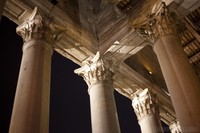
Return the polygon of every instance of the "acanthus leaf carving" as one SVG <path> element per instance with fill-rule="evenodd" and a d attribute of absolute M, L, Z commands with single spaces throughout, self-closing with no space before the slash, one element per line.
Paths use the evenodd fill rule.
<path fill-rule="evenodd" d="M 83 77 L 86 82 L 88 85 L 89 86 L 99 82 L 103 82 L 111 84 L 113 81 L 113 70 L 110 65 L 111 65 L 110 62 L 104 60 L 101 56 L 99 52 L 97 52 L 93 59 L 86 60 L 81 68 L 75 70 L 74 72 Z"/>
<path fill-rule="evenodd" d="M 49 43 L 51 44 L 55 42 L 59 37 L 60 33 L 62 33 L 63 30 L 60 29 L 55 26 L 48 19 L 44 19 L 41 14 L 42 13 L 39 13 L 37 8 L 36 6 L 32 13 L 27 20 L 17 27 L 16 31 L 18 32 L 16 33 L 23 37 L 24 42 L 26 42 L 32 39 L 43 39 Z"/>
<path fill-rule="evenodd" d="M 155 95 L 150 94 L 149 90 L 147 88 L 143 90 L 140 94 L 136 94 L 132 101 L 132 105 L 136 114 L 136 115 L 138 119 L 138 120 L 142 118 L 142 117 L 147 115 L 152 114 L 158 115 L 159 113 L 158 103 L 157 98 Z"/>
<path fill-rule="evenodd" d="M 182 29 L 183 25 L 177 19 L 177 17 L 175 13 L 174 12 L 170 12 L 168 8 L 163 1 L 162 4 L 155 5 L 151 13 L 147 15 L 146 20 L 147 21 L 143 21 L 143 23 L 136 27 L 135 28 L 137 32 L 140 36 L 146 40 L 152 42 L 150 43 L 154 44 L 156 40 L 162 36 L 166 35 L 175 34 L 176 34 Z"/>

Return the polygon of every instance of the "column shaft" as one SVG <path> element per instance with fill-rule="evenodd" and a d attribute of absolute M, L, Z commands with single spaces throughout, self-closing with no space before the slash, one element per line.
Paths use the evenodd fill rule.
<path fill-rule="evenodd" d="M 34 40 L 26 42 L 23 47 L 23 55 L 19 75 L 14 104 L 9 133 L 48 133 L 49 114 L 50 90 L 50 78 L 51 62 L 52 48 L 42 40 Z"/>
<path fill-rule="evenodd" d="M 95 133 L 119 133 L 120 131 L 118 122 L 118 118 L 116 109 L 114 96 L 113 93 L 114 90 L 112 86 L 107 84 L 105 84 L 102 82 L 103 83 L 98 83 L 91 86 L 90 89 L 89 93 L 90 97 L 91 115 L 92 125 L 92 132 Z"/>
<path fill-rule="evenodd" d="M 164 35 L 166 36 L 162 36 L 159 40 L 157 40 L 154 46 L 155 53 L 156 53 L 167 85 L 171 96 L 172 102 L 174 106 L 176 113 L 182 129 L 184 133 L 184 127 L 186 131 L 187 129 L 188 128 L 196 128 L 196 130 L 200 130 L 200 129 L 198 129 L 200 126 L 200 109 L 199 105 L 200 97 L 199 98 L 200 92 L 200 83 L 191 66 L 189 63 L 187 58 L 181 46 L 181 44 L 177 37 L 174 35 Z"/>
<path fill-rule="evenodd" d="M 88 90 L 90 97 L 91 116 L 92 126 L 92 132 L 95 133 L 120 133 L 120 129 L 118 119 L 117 111 L 113 92 L 114 92 L 113 83 L 113 71 L 109 62 L 104 60 L 101 56 L 99 52 L 97 52 L 93 59 L 85 61 L 85 65 L 80 68 L 75 70 L 75 74 L 76 73 L 82 76 L 87 83 L 88 85 Z"/>
<path fill-rule="evenodd" d="M 163 131 L 161 123 L 159 118 L 161 117 L 154 115 L 156 114 L 150 114 L 148 115 L 147 115 L 140 119 L 138 122 L 141 128 L 141 133 L 163 133 Z"/>

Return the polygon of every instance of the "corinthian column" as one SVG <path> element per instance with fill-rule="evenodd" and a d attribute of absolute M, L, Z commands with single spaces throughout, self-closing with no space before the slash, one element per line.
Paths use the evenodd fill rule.
<path fill-rule="evenodd" d="M 36 7 L 28 20 L 17 27 L 17 33 L 23 37 L 24 42 L 23 49 L 23 53 L 16 91 L 13 109 L 10 126 L 9 133 L 48 133 L 49 115 L 50 93 L 50 82 L 51 62 L 51 58 L 53 50 L 52 45 L 55 39 L 54 29 L 46 20 L 42 18 L 38 12 Z"/>
<path fill-rule="evenodd" d="M 95 133 L 120 133 L 120 129 L 119 126 L 117 113 L 114 96 L 113 94 L 114 90 L 113 85 L 113 78 L 112 80 L 113 73 L 111 69 L 110 64 L 101 58 L 101 57 L 98 51 L 96 55 L 92 60 L 87 61 L 85 65 L 74 72 L 82 76 L 87 83 L 88 85 L 88 90 L 90 97 L 91 118 L 92 124 L 92 132 Z"/>
<path fill-rule="evenodd" d="M 180 123 L 181 128 L 183 133 L 188 131 L 192 128 L 192 131 L 200 132 L 200 103 L 199 105 L 200 99 L 200 83 L 191 66 L 183 50 L 182 45 L 177 35 L 177 22 L 176 20 L 177 16 L 173 13 L 169 12 L 168 8 L 163 3 L 163 6 L 157 7 L 158 10 L 150 14 L 147 23 L 140 27 L 140 32 L 145 38 L 150 39 L 153 45 L 155 53 L 156 53 L 168 88 L 177 117 Z"/>
<path fill-rule="evenodd" d="M 136 95 L 132 101 L 132 105 L 136 114 L 141 130 L 142 133 L 163 133 L 163 131 L 160 120 L 159 111 L 159 110 L 156 97 L 150 94 L 150 93 L 147 88 L 141 92 L 141 93 Z"/>

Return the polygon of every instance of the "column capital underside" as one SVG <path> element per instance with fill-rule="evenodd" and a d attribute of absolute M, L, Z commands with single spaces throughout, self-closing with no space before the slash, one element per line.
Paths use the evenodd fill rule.
<path fill-rule="evenodd" d="M 144 116 L 148 115 L 153 114 L 159 115 L 159 111 L 157 99 L 155 95 L 150 94 L 149 90 L 147 89 L 143 90 L 140 94 L 136 94 L 136 95 L 133 99 L 132 101 L 132 105 L 136 114 L 136 115 L 139 121 L 143 116 Z"/>
<path fill-rule="evenodd" d="M 39 12 L 36 6 L 32 13 L 29 17 L 29 18 L 16 28 L 16 31 L 18 35 L 22 36 L 22 37 L 25 43 L 26 42 L 32 39 L 42 39 L 49 43 L 49 44 L 53 44 L 59 37 L 59 36 L 62 31 L 55 26 L 51 21 L 43 17 Z"/>
<path fill-rule="evenodd" d="M 174 12 L 170 12 L 168 8 L 163 1 L 153 7 L 152 12 L 147 15 L 146 19 L 142 23 L 137 26 L 134 27 L 139 35 L 146 40 L 151 42 L 153 45 L 156 41 L 156 40 L 165 35 L 176 34 L 180 31 L 183 26 L 182 25 L 178 20 L 176 15 Z"/>
<path fill-rule="evenodd" d="M 88 85 L 89 86 L 99 82 L 105 81 L 103 82 L 106 83 L 112 84 L 113 80 L 113 74 L 114 76 L 113 69 L 111 67 L 111 62 L 104 60 L 101 56 L 99 52 L 97 52 L 93 59 L 86 60 L 83 64 L 85 64 L 80 68 L 75 70 L 74 72 L 79 75 L 82 76 Z"/>

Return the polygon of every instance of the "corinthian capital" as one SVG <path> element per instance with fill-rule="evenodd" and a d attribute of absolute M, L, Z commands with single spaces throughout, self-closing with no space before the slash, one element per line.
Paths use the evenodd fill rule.
<path fill-rule="evenodd" d="M 132 106 L 133 106 L 135 112 L 138 119 L 138 120 L 142 118 L 142 117 L 147 115 L 152 114 L 158 115 L 159 113 L 157 101 L 157 98 L 155 96 L 151 95 L 149 91 L 147 90 L 149 89 L 147 89 L 143 90 L 140 94 L 137 94 L 134 98 L 132 102 Z"/>
<path fill-rule="evenodd" d="M 99 52 L 97 52 L 97 53 L 94 57 L 93 59 L 89 60 L 87 60 L 81 68 L 75 70 L 74 72 L 83 77 L 86 82 L 88 85 L 89 86 L 98 82 L 104 81 L 105 83 L 109 83 L 109 84 L 113 82 L 112 75 L 113 77 L 113 72 L 110 65 L 110 62 L 103 60 L 103 58 L 101 57 Z"/>
<path fill-rule="evenodd" d="M 152 10 L 150 14 L 148 14 L 145 20 L 142 24 L 137 27 L 135 27 L 139 34 L 140 35 L 149 41 L 150 41 L 153 43 L 160 37 L 165 35 L 172 34 L 177 34 L 178 30 L 178 29 L 177 25 L 180 24 L 177 20 L 177 15 L 176 17 L 175 13 L 169 11 L 168 7 L 166 6 L 164 2 L 161 3 L 156 5 L 155 5 Z"/>
<path fill-rule="evenodd" d="M 60 32 L 49 20 L 43 18 L 41 14 L 38 11 L 37 6 L 33 11 L 32 13 L 27 20 L 17 27 L 16 32 L 22 37 L 25 42 L 29 41 L 31 39 L 43 39 L 49 43 L 52 43 L 57 39 Z"/>

